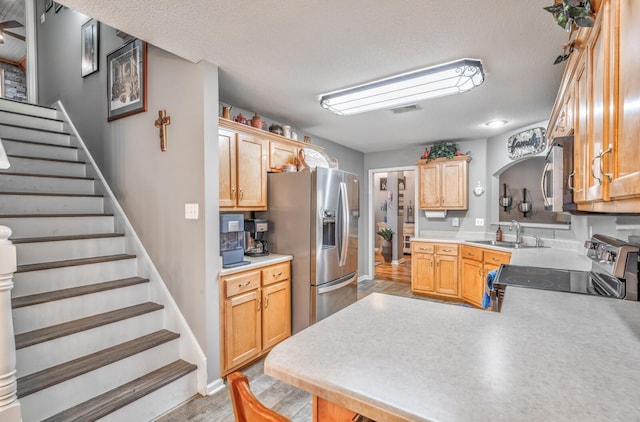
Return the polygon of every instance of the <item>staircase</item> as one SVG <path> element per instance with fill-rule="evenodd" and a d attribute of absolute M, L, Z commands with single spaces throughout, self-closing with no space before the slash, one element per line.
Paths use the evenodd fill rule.
<path fill-rule="evenodd" d="M 81 158 L 85 155 L 78 140 L 64 130 L 69 127 L 56 109 L 0 99 L 0 136 L 11 165 L 9 169 L 0 171 L 0 223 L 13 231 L 11 239 L 17 249 L 18 267 L 13 279 L 12 304 L 16 348 L 17 390 L 24 421 L 91 421 L 96 420 L 141 421 L 153 419 L 198 393 L 198 373 L 196 365 L 185 360 L 184 335 L 168 329 L 167 301 L 152 300 L 150 276 L 139 272 L 138 268 L 147 268 L 132 251 L 129 235 L 114 229 L 121 226 L 118 215 L 104 211 L 115 208 L 110 198 L 96 193 L 104 191 L 99 181 L 86 175 L 99 173 Z"/>

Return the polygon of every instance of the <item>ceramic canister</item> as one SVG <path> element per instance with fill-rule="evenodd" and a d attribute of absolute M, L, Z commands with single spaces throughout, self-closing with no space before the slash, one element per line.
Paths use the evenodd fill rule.
<path fill-rule="evenodd" d="M 291 136 L 291 126 L 287 125 L 283 125 L 282 127 L 283 133 L 282 135 L 285 137 L 290 138 Z"/>

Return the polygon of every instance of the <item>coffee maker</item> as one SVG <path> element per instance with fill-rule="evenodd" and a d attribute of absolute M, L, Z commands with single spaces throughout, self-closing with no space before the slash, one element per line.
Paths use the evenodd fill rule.
<path fill-rule="evenodd" d="M 220 217 L 220 254 L 222 258 L 222 264 L 223 268 L 230 268 L 248 264 L 251 262 L 244 261 L 243 244 L 244 222 L 243 214 L 222 214 Z"/>
<path fill-rule="evenodd" d="M 264 237 L 268 230 L 268 219 L 253 218 L 244 220 L 244 254 L 248 256 L 264 256 L 269 254 L 267 241 Z"/>

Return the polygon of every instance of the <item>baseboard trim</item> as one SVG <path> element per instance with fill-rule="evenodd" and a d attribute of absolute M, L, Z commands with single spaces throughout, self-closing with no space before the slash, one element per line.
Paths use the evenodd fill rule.
<path fill-rule="evenodd" d="M 374 279 L 369 275 L 362 275 L 358 277 L 358 283 L 362 281 L 370 280 Z"/>
<path fill-rule="evenodd" d="M 222 390 L 227 387 L 226 386 L 222 378 L 219 378 L 206 385 L 206 392 L 207 396 L 210 396 Z"/>

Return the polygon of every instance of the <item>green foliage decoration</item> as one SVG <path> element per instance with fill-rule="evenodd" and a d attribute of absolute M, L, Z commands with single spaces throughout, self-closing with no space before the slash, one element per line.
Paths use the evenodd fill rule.
<path fill-rule="evenodd" d="M 378 231 L 377 232 L 378 235 L 382 237 L 385 241 L 391 241 L 393 236 L 394 231 L 388 228 L 386 228 Z"/>

